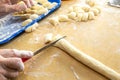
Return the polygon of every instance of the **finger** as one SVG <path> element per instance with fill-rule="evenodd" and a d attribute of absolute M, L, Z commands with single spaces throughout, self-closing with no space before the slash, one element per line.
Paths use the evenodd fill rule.
<path fill-rule="evenodd" d="M 7 80 L 7 78 L 1 74 L 0 75 L 0 80 Z"/>
<path fill-rule="evenodd" d="M 16 57 L 25 58 L 29 58 L 33 56 L 33 52 L 30 51 L 20 50 L 13 49 L 13 52 Z"/>
<path fill-rule="evenodd" d="M 18 71 L 14 72 L 6 71 L 6 73 L 4 75 L 8 78 L 14 78 L 18 76 L 19 72 Z"/>
<path fill-rule="evenodd" d="M 29 0 L 23 0 L 29 9 L 30 6 L 31 8 L 31 4 Z"/>
<path fill-rule="evenodd" d="M 33 0 L 29 0 L 31 5 L 33 6 L 35 4 Z"/>
<path fill-rule="evenodd" d="M 3 62 L 4 65 L 6 69 L 10 69 L 14 71 L 14 70 L 19 71 L 23 71 L 24 69 L 24 65 L 21 59 L 19 58 L 6 58 Z"/>
<path fill-rule="evenodd" d="M 25 58 L 29 58 L 33 56 L 33 52 L 29 51 L 20 50 L 12 49 L 1 49 L 0 51 L 0 55 L 1 55 L 7 58 L 8 57 L 16 57 Z"/>

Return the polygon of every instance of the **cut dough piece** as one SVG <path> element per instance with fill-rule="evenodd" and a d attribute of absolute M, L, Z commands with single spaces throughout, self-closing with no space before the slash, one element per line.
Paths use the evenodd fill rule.
<path fill-rule="evenodd" d="M 93 9 L 97 9 L 99 12 L 100 14 L 101 12 L 101 7 L 97 5 L 96 4 L 93 8 Z"/>
<path fill-rule="evenodd" d="M 51 2 L 47 2 L 42 5 L 48 9 L 51 9 L 58 4 L 56 2 L 50 3 Z"/>
<path fill-rule="evenodd" d="M 82 21 L 83 13 L 78 13 L 77 16 L 76 21 L 80 21 L 78 22 Z"/>
<path fill-rule="evenodd" d="M 37 14 L 32 14 L 30 17 L 30 19 L 34 20 L 35 19 L 39 17 Z"/>
<path fill-rule="evenodd" d="M 69 14 L 68 12 L 68 17 L 71 19 L 75 20 L 76 18 L 76 13 L 74 12 L 70 12 Z"/>
<path fill-rule="evenodd" d="M 84 5 L 80 7 L 86 12 L 88 12 L 90 10 L 90 6 L 88 5 Z"/>
<path fill-rule="evenodd" d="M 45 35 L 45 44 L 50 43 L 52 41 L 53 35 L 52 33 L 49 33 Z"/>
<path fill-rule="evenodd" d="M 96 17 L 99 13 L 99 10 L 94 8 L 91 8 L 90 11 L 92 11 Z"/>
<path fill-rule="evenodd" d="M 30 8 L 33 10 L 39 10 L 44 9 L 44 7 L 38 4 L 33 6 Z"/>
<path fill-rule="evenodd" d="M 49 9 L 45 8 L 44 9 L 37 11 L 36 14 L 40 15 L 48 12 L 48 10 Z"/>
<path fill-rule="evenodd" d="M 38 23 L 34 23 L 34 24 L 28 27 L 25 31 L 26 32 L 32 32 L 36 30 L 38 26 Z"/>
<path fill-rule="evenodd" d="M 92 7 L 96 4 L 95 0 L 86 0 L 86 3 Z"/>
<path fill-rule="evenodd" d="M 54 18 L 50 18 L 49 21 L 51 24 L 55 26 L 59 24 L 59 20 L 58 17 L 52 17 Z"/>
<path fill-rule="evenodd" d="M 22 24 L 22 26 L 25 26 L 32 22 L 32 19 L 29 19 L 25 20 Z"/>
<path fill-rule="evenodd" d="M 83 10 L 80 6 L 74 6 L 73 8 L 73 12 L 84 12 L 84 8 Z"/>
<path fill-rule="evenodd" d="M 94 13 L 90 11 L 89 13 L 88 11 L 88 18 L 89 20 L 93 20 L 95 18 Z"/>
<path fill-rule="evenodd" d="M 69 20 L 68 16 L 66 15 L 59 15 L 58 18 L 60 22 L 65 22 Z"/>
<path fill-rule="evenodd" d="M 83 21 L 88 21 L 88 13 L 83 13 L 82 20 Z"/>

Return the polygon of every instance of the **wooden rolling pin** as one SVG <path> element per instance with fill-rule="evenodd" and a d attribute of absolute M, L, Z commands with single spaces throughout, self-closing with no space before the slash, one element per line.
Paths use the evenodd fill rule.
<path fill-rule="evenodd" d="M 67 52 L 69 53 L 67 54 L 69 54 L 75 58 L 79 61 L 86 65 L 94 70 L 107 77 L 111 80 L 120 80 L 120 74 L 115 71 L 112 69 L 108 67 L 102 63 L 91 57 L 84 53 L 78 49 L 76 48 L 66 40 L 64 39 L 62 39 L 56 43 L 55 46 L 58 47 L 63 50 Z M 53 41 L 58 39 L 62 36 L 58 35 L 60 36 L 56 36 Z"/>

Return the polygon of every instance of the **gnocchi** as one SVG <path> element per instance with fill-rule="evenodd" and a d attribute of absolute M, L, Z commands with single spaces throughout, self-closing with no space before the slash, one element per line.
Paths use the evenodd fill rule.
<path fill-rule="evenodd" d="M 22 24 L 22 26 L 25 26 L 32 22 L 32 19 L 29 19 L 25 20 Z"/>
<path fill-rule="evenodd" d="M 50 18 L 49 21 L 51 24 L 55 26 L 59 24 L 59 20 L 58 17 L 52 17 L 54 18 Z"/>
<path fill-rule="evenodd" d="M 25 30 L 25 32 L 32 32 L 36 30 L 38 26 L 38 23 L 36 23 L 32 25 Z"/>
<path fill-rule="evenodd" d="M 94 8 L 91 8 L 90 11 L 92 11 L 96 17 L 99 13 L 99 10 Z"/>
<path fill-rule="evenodd" d="M 31 14 L 29 18 L 33 20 L 39 17 L 37 14 L 32 14 L 32 16 Z"/>
<path fill-rule="evenodd" d="M 65 22 L 69 20 L 68 16 L 66 15 L 59 15 L 58 17 L 60 22 Z"/>
<path fill-rule="evenodd" d="M 96 2 L 94 1 L 96 0 L 86 0 L 86 3 L 92 7 L 94 6 Z"/>
<path fill-rule="evenodd" d="M 76 13 L 74 12 L 72 12 L 68 14 L 68 17 L 71 19 L 75 20 L 76 16 Z"/>
<path fill-rule="evenodd" d="M 44 9 L 37 11 L 36 14 L 40 15 L 45 13 L 49 11 L 47 10 L 49 9 L 45 8 Z"/>
<path fill-rule="evenodd" d="M 89 20 L 93 20 L 95 17 L 93 12 L 88 12 L 88 18 Z"/>
<path fill-rule="evenodd" d="M 88 13 L 83 13 L 82 19 L 80 20 L 84 21 L 88 21 Z"/>
<path fill-rule="evenodd" d="M 83 13 L 78 13 L 77 16 L 76 21 L 82 21 Z"/>
<path fill-rule="evenodd" d="M 51 42 L 52 40 L 53 34 L 51 33 L 49 33 L 45 35 L 45 42 L 46 44 Z"/>

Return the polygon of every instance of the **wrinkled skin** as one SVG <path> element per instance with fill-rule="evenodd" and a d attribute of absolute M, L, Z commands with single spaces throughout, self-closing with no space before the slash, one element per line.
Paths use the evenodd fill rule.
<path fill-rule="evenodd" d="M 29 58 L 33 56 L 33 53 L 31 51 L 27 51 L 12 49 L 0 49 L 0 80 L 9 80 L 10 79 L 18 76 L 19 72 L 24 70 L 24 65 L 21 59 L 22 58 Z"/>
<path fill-rule="evenodd" d="M 22 11 L 34 5 L 34 1 L 33 3 L 34 0 L 0 0 L 0 15 L 1 15 L 13 12 L 17 12 Z M 16 4 L 20 1 L 23 1 L 25 3 L 21 4 Z"/>

